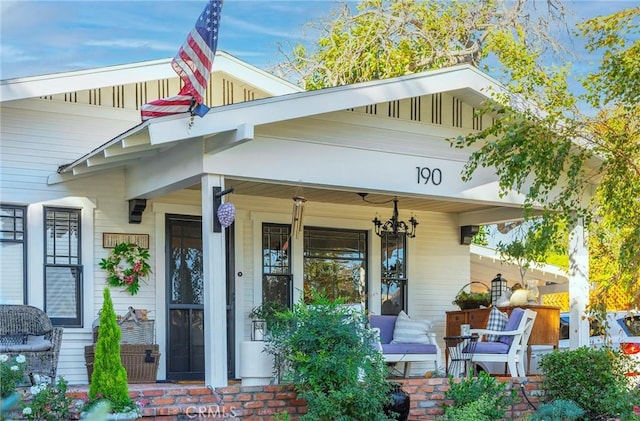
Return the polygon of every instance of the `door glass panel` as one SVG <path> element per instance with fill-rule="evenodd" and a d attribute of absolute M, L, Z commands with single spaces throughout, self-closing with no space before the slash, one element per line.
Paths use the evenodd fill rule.
<path fill-rule="evenodd" d="M 202 274 L 203 270 L 202 259 L 202 245 L 201 232 L 197 232 L 192 229 L 184 229 L 180 233 L 184 236 L 178 237 L 173 237 L 171 244 L 171 255 L 170 269 L 171 277 L 171 291 L 170 298 L 172 304 L 203 304 L 203 281 Z M 195 236 L 193 238 L 187 237 L 187 235 Z"/>

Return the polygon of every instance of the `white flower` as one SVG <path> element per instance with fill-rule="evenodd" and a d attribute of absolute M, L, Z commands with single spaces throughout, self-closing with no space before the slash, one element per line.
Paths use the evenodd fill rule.
<path fill-rule="evenodd" d="M 9 360 L 9 359 L 8 355 L 4 354 L 1 354 L 0 357 L 0 363 L 3 363 Z"/>
<path fill-rule="evenodd" d="M 25 356 L 21 354 L 16 357 L 16 362 L 20 363 L 24 363 L 26 362 L 26 358 Z"/>
<path fill-rule="evenodd" d="M 40 375 L 36 373 L 37 374 L 33 374 L 33 379 L 36 385 L 37 384 L 42 383 Z"/>
<path fill-rule="evenodd" d="M 26 416 L 28 416 L 32 414 L 32 409 L 30 407 L 26 407 L 22 410 L 22 414 Z"/>
<path fill-rule="evenodd" d="M 14 365 L 10 367 L 11 372 L 12 371 L 17 371 L 15 372 L 19 371 L 20 368 L 16 365 Z"/>
<path fill-rule="evenodd" d="M 45 389 L 41 386 L 43 385 L 33 385 L 35 386 L 31 386 L 30 391 L 31 394 L 35 396 L 36 395 L 40 393 L 40 392 Z"/>

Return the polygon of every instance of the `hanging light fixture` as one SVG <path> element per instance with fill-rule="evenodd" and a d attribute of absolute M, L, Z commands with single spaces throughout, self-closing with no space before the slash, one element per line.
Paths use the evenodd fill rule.
<path fill-rule="evenodd" d="M 416 226 L 418 225 L 418 221 L 412 216 L 409 220 L 408 225 L 405 221 L 399 220 L 398 205 L 398 200 L 396 196 L 393 200 L 394 206 L 392 217 L 384 223 L 376 216 L 372 221 L 375 227 L 375 231 L 378 236 L 382 237 L 390 234 L 396 236 L 403 233 L 410 238 L 414 238 L 415 236 Z"/>

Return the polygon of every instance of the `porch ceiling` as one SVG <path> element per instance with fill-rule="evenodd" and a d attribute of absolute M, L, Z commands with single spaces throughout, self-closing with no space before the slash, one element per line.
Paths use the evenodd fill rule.
<path fill-rule="evenodd" d="M 381 202 L 388 201 L 393 198 L 394 194 L 369 193 L 366 198 L 368 202 L 366 202 L 358 195 L 359 191 L 337 190 L 328 188 L 308 187 L 300 187 L 293 185 L 278 184 L 247 180 L 225 178 L 225 187 L 232 187 L 235 194 L 284 199 L 290 199 L 296 194 L 300 194 L 310 201 L 315 202 L 377 207 L 392 206 L 391 203 L 379 204 L 369 202 Z M 398 195 L 400 209 L 408 209 L 416 211 L 427 211 L 449 213 L 461 213 L 493 209 L 496 207 L 485 204 L 439 200 L 419 197 L 413 197 Z M 200 190 L 200 185 L 192 187 Z"/>

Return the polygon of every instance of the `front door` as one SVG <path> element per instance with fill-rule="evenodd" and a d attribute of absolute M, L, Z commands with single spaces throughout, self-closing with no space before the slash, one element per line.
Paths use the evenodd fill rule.
<path fill-rule="evenodd" d="M 201 217 L 178 215 L 167 215 L 166 221 L 167 303 L 167 380 L 204 380 L 205 363 L 204 352 L 204 295 L 202 235 Z"/>

